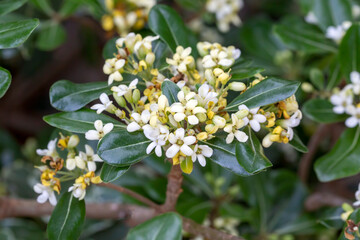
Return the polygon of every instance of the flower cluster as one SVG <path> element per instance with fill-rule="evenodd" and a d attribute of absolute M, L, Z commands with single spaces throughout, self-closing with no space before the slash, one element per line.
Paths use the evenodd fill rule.
<path fill-rule="evenodd" d="M 114 30 L 118 32 L 120 36 L 124 36 L 128 34 L 131 30 L 139 30 L 143 28 L 147 22 L 148 14 L 151 8 L 156 4 L 156 0 L 128 0 L 124 1 L 112 0 L 106 0 L 105 3 L 108 13 L 102 17 L 102 26 L 105 31 L 112 31 Z"/>
<path fill-rule="evenodd" d="M 141 131 L 151 142 L 146 149 L 147 154 L 155 153 L 158 157 L 165 156 L 172 160 L 173 164 L 179 164 L 184 173 L 191 173 L 193 168 L 193 162 L 198 161 L 201 166 L 206 166 L 206 158 L 211 158 L 214 151 L 207 142 L 219 134 L 226 134 L 226 143 L 230 145 L 233 141 L 246 142 L 249 137 L 243 130 L 247 126 L 257 133 L 263 128 L 270 132 L 263 141 L 263 145 L 267 147 L 274 142 L 288 143 L 293 137 L 293 127 L 298 125 L 302 117 L 294 96 L 274 104 L 250 109 L 245 105 L 240 105 L 235 113 L 226 112 L 228 90 L 237 91 L 240 95 L 264 79 L 259 73 L 248 86 L 242 82 L 231 81 L 231 67 L 239 57 L 241 52 L 233 46 L 225 47 L 217 43 L 200 42 L 196 45 L 202 58 L 198 61 L 204 70 L 199 70 L 195 60 L 191 55 L 192 49 L 178 46 L 174 55 L 167 59 L 168 69 L 174 75 L 169 79 L 164 77 L 152 64 L 155 59 L 155 55 L 152 51 L 151 42 L 158 37 L 147 37 L 143 39 L 138 35 L 131 33 L 126 37 L 117 40 L 118 54 L 115 58 L 106 60 L 104 72 L 109 75 L 109 84 L 112 80 L 123 81 L 122 77 L 115 78 L 110 76 L 119 76 L 123 73 L 137 74 L 139 78 L 133 80 L 129 85 L 123 84 L 111 87 L 112 94 L 114 101 L 110 101 L 109 97 L 104 93 L 100 95 L 101 104 L 95 104 L 92 108 L 99 114 L 104 111 L 113 114 L 126 124 L 128 133 Z M 101 139 L 102 133 L 92 130 L 86 133 L 86 139 Z M 171 86 L 171 96 L 162 91 L 164 85 Z M 144 82 L 145 89 L 138 88 L 139 82 Z M 140 71 L 139 66 L 144 66 Z M 120 106 L 115 106 L 115 102 Z"/>
<path fill-rule="evenodd" d="M 238 13 L 241 9 L 243 6 L 243 0 L 208 0 L 206 4 L 206 10 L 211 13 L 215 14 L 216 19 L 218 28 L 222 32 L 228 32 L 230 29 L 230 24 L 235 24 L 233 25 L 238 26 L 242 23 L 238 15 Z"/>
<path fill-rule="evenodd" d="M 359 99 L 360 93 L 360 72 L 352 71 L 350 77 L 351 83 L 346 85 L 343 89 L 337 89 L 339 88 L 334 89 L 334 92 L 330 99 L 331 103 L 334 105 L 333 109 L 334 113 L 339 114 L 347 114 L 351 116 L 345 121 L 345 125 L 350 128 L 357 127 L 355 126 L 360 125 L 360 102 L 356 100 Z"/>
<path fill-rule="evenodd" d="M 60 139 L 51 140 L 48 144 L 47 149 L 38 149 L 37 154 L 44 157 L 42 157 L 41 162 L 45 164 L 37 167 L 41 172 L 41 178 L 40 176 L 41 183 L 34 184 L 34 191 L 39 194 L 37 201 L 42 204 L 48 200 L 52 205 L 56 205 L 57 202 L 55 192 L 60 193 L 61 186 L 61 182 L 72 180 L 75 180 L 74 185 L 67 190 L 72 192 L 75 197 L 80 199 L 80 200 L 84 198 L 86 193 L 86 188 L 92 183 L 96 184 L 101 182 L 100 177 L 94 175 L 97 168 L 96 162 L 103 162 L 89 145 L 85 145 L 85 152 L 76 150 L 79 143 L 79 137 L 76 135 L 66 136 L 66 137 L 60 134 Z M 62 151 L 67 150 L 66 167 L 67 171 L 63 171 L 64 161 L 59 155 L 58 148 Z"/>

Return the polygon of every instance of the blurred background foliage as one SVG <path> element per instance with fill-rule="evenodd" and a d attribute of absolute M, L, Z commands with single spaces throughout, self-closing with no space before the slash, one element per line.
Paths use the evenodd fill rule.
<path fill-rule="evenodd" d="M 0 101 L 0 193 L 4 196 L 33 199 L 37 196 L 31 188 L 38 177 L 38 171 L 32 167 L 41 160 L 35 154 L 36 148 L 44 148 L 48 141 L 58 135 L 59 131 L 46 125 L 41 117 L 56 111 L 50 105 L 48 93 L 51 85 L 62 78 L 77 83 L 107 81 L 102 69 L 104 61 L 103 50 L 105 43 L 117 36 L 115 32 L 105 32 L 101 26 L 101 17 L 107 12 L 102 0 L 30 0 L 17 10 L 5 16 L 0 16 L 0 23 L 28 18 L 38 18 L 41 24 L 20 48 L 0 50 L 0 65 L 11 71 L 13 80 L 9 90 Z M 319 183 L 311 166 L 308 168 L 310 179 L 304 184 L 298 177 L 301 155 L 287 145 L 274 144 L 271 150 L 264 153 L 273 160 L 274 168 L 248 178 L 239 177 L 213 164 L 209 164 L 204 168 L 196 167 L 191 175 L 185 175 L 184 191 L 181 195 L 177 207 L 179 213 L 196 221 L 233 233 L 238 233 L 249 239 L 289 240 L 296 239 L 337 239 L 344 223 L 340 218 L 342 202 L 352 202 L 359 176 L 326 183 Z M 264 75 L 270 74 L 291 80 L 310 82 L 312 69 L 326 69 L 332 73 L 333 54 L 301 51 L 286 46 L 275 33 L 274 26 L 282 23 L 295 28 L 297 24 L 305 24 L 304 19 L 312 0 L 246 0 L 240 14 L 243 25 L 239 28 L 233 27 L 225 34 L 217 30 L 213 17 L 204 10 L 204 1 L 169 0 L 157 2 L 171 5 L 179 12 L 187 24 L 196 32 L 198 39 L 238 46 L 242 51 L 242 57 L 253 61 L 254 68 L 265 68 Z M 164 202 L 166 187 L 166 175 L 170 168 L 170 164 L 151 159 L 136 165 L 114 183 L 127 187 L 160 203 Z M 0 220 L 0 239 L 45 239 L 45 233 L 47 218 L 19 218 Z M 87 220 L 80 239 L 123 239 L 129 229 L 120 221 L 99 220 Z M 104 188 L 92 188 L 87 196 L 89 202 L 116 202 L 133 203 L 135 199 Z M 306 118 L 297 133 L 306 144 L 318 126 Z M 343 126 L 336 123 L 330 138 L 322 143 L 317 155 L 325 153 L 341 133 Z M 303 103 L 310 95 L 299 90 L 297 97 Z M 145 28 L 140 32 L 145 33 L 149 31 Z"/>

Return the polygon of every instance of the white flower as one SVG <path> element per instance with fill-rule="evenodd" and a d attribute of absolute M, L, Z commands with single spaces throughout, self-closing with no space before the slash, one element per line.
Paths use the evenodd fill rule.
<path fill-rule="evenodd" d="M 49 186 L 45 186 L 39 183 L 36 183 L 33 188 L 36 193 L 40 194 L 37 198 L 37 202 L 42 203 L 40 204 L 47 202 L 45 201 L 49 200 L 50 204 L 54 206 L 57 204 L 57 200 L 53 189 Z"/>
<path fill-rule="evenodd" d="M 101 102 L 101 104 L 95 104 L 90 108 L 97 111 L 97 114 L 101 114 L 102 112 L 106 110 L 110 110 L 113 105 L 108 96 L 106 93 L 102 93 L 99 98 Z"/>
<path fill-rule="evenodd" d="M 346 91 L 342 91 L 336 94 L 333 94 L 330 98 L 331 103 L 334 105 L 333 110 L 336 114 L 342 114 L 346 112 L 348 107 L 352 104 L 353 100 L 352 96 L 346 93 Z"/>
<path fill-rule="evenodd" d="M 178 46 L 176 49 L 176 53 L 173 55 L 173 59 L 166 58 L 166 62 L 169 64 L 175 67 L 179 72 L 184 73 L 188 71 L 188 69 L 193 69 L 195 66 L 195 61 L 193 57 L 191 56 L 190 55 L 192 50 L 191 47 L 188 47 L 184 49 L 182 46 Z"/>
<path fill-rule="evenodd" d="M 167 127 L 161 125 L 155 128 L 151 127 L 150 125 L 146 125 L 145 127 L 144 125 L 144 135 L 149 139 L 153 141 L 147 146 L 146 153 L 149 154 L 155 149 L 155 154 L 159 157 L 163 156 L 162 155 L 162 146 L 164 146 L 165 145 L 169 135 L 169 131 Z"/>
<path fill-rule="evenodd" d="M 86 165 L 84 159 L 79 156 L 75 156 L 74 158 L 68 158 L 66 161 L 66 168 L 71 171 L 72 170 L 73 170 L 77 167 L 81 169 L 85 169 Z"/>
<path fill-rule="evenodd" d="M 184 92 L 180 91 L 177 96 L 180 102 L 173 103 L 170 108 L 170 111 L 174 113 L 174 118 L 178 123 L 186 118 L 188 122 L 192 125 L 195 125 L 199 123 L 199 120 L 196 114 L 201 113 L 206 113 L 206 110 L 202 107 L 198 106 L 198 101 L 194 99 L 192 99 L 195 95 L 195 93 L 191 92 L 184 96 Z"/>
<path fill-rule="evenodd" d="M 111 88 L 111 91 L 116 92 L 118 96 L 122 96 L 128 93 L 131 93 L 132 90 L 136 89 L 136 85 L 138 84 L 138 79 L 134 79 L 129 85 L 129 86 L 123 84 L 118 86 L 118 87 L 115 86 Z"/>
<path fill-rule="evenodd" d="M 57 150 L 56 152 L 56 148 L 57 138 L 56 138 L 53 140 L 49 141 L 48 146 L 47 144 L 47 149 L 38 149 L 37 148 L 36 153 L 41 156 L 46 156 L 57 157 L 58 155 Z"/>
<path fill-rule="evenodd" d="M 352 116 L 345 121 L 345 125 L 350 128 L 356 127 L 358 124 L 360 127 L 360 108 L 358 107 L 354 108 L 350 108 L 352 109 L 347 112 Z"/>
<path fill-rule="evenodd" d="M 112 123 L 108 123 L 104 125 L 103 126 L 103 122 L 101 120 L 97 120 L 94 122 L 94 126 L 96 130 L 90 130 L 85 133 L 85 138 L 89 140 L 99 140 L 101 139 L 108 133 L 112 130 L 114 126 Z"/>
<path fill-rule="evenodd" d="M 318 23 L 318 21 L 314 13 L 310 11 L 305 17 L 305 20 L 307 23 L 314 24 Z"/>
<path fill-rule="evenodd" d="M 352 25 L 351 22 L 346 21 L 341 24 L 342 25 L 334 26 L 329 26 L 326 31 L 326 37 L 333 40 L 338 43 L 339 43 L 345 34 L 348 29 Z"/>
<path fill-rule="evenodd" d="M 141 127 L 145 125 L 149 122 L 151 114 L 150 114 L 149 110 L 143 110 L 141 114 L 141 115 L 138 113 L 132 113 L 131 116 L 134 120 L 134 121 L 130 123 L 127 127 L 127 131 L 129 132 L 133 132 L 141 129 Z"/>
<path fill-rule="evenodd" d="M 135 54 L 139 57 L 144 56 L 149 52 L 151 52 L 152 48 L 152 41 L 159 39 L 159 36 L 148 36 L 146 37 L 140 41 L 136 42 L 134 46 L 134 50 Z"/>
<path fill-rule="evenodd" d="M 192 157 L 192 161 L 195 162 L 196 160 L 197 159 L 200 164 L 200 165 L 204 167 L 206 165 L 206 161 L 205 157 L 211 157 L 213 153 L 213 149 L 206 145 L 200 145 L 196 144 L 194 150 L 193 150 L 194 152 L 191 157 Z"/>
<path fill-rule="evenodd" d="M 103 67 L 103 71 L 104 73 L 109 75 L 108 79 L 108 83 L 110 86 L 113 82 L 114 81 L 119 81 L 123 80 L 123 78 L 120 72 L 119 72 L 124 66 L 126 62 L 124 59 L 111 58 L 106 60 L 104 65 Z"/>
<path fill-rule="evenodd" d="M 91 171 L 95 172 L 96 170 L 96 163 L 94 162 L 103 162 L 101 158 L 96 154 L 95 155 L 94 151 L 90 145 L 85 144 L 85 153 L 81 151 L 79 153 L 80 158 L 87 164 L 88 171 Z"/>
<path fill-rule="evenodd" d="M 290 128 L 297 127 L 299 125 L 302 118 L 302 112 L 299 110 L 297 110 L 289 119 L 281 120 L 280 121 L 280 126 L 281 126 L 287 129 Z"/>
<path fill-rule="evenodd" d="M 233 114 L 231 115 L 232 121 L 231 123 L 226 125 L 224 129 L 224 131 L 228 133 L 228 135 L 226 139 L 226 143 L 229 144 L 233 142 L 235 136 L 239 142 L 245 142 L 248 140 L 248 136 L 244 132 L 239 130 L 241 128 L 245 125 L 243 120 L 237 118 L 235 114 Z"/>
<path fill-rule="evenodd" d="M 353 83 L 352 85 L 352 89 L 354 93 L 354 94 L 359 95 L 360 95 L 360 73 L 356 71 L 354 71 L 350 73 L 350 78 L 352 83 Z"/>
<path fill-rule="evenodd" d="M 259 107 L 249 110 L 248 107 L 243 104 L 238 107 L 239 110 L 244 110 L 242 109 L 249 111 L 249 112 L 248 116 L 243 118 L 242 120 L 244 121 L 245 126 L 249 124 L 250 124 L 251 128 L 256 132 L 260 131 L 261 127 L 260 123 L 262 123 L 266 122 L 267 118 L 263 115 L 258 113 L 259 109 Z"/>
<path fill-rule="evenodd" d="M 355 194 L 355 197 L 357 201 L 352 204 L 357 207 L 360 206 L 360 185 L 359 183 L 358 189 Z"/>
<path fill-rule="evenodd" d="M 230 27 L 229 25 L 232 23 L 236 26 L 239 26 L 241 22 L 240 18 L 238 16 L 238 12 L 243 6 L 243 1 L 241 0 L 221 0 L 223 1 L 215 0 L 208 0 L 206 6 L 207 11 L 208 11 L 215 14 L 217 22 L 218 27 L 220 31 L 225 32 L 229 31 Z"/>
<path fill-rule="evenodd" d="M 80 200 L 84 199 L 86 194 L 86 188 L 84 189 L 82 188 L 82 184 L 80 183 L 76 183 L 68 189 L 68 192 L 71 192 L 72 191 L 74 197 L 79 199 Z"/>
<path fill-rule="evenodd" d="M 169 136 L 169 141 L 172 145 L 171 146 L 166 152 L 166 157 L 171 158 L 175 157 L 178 152 L 180 151 L 187 156 L 191 156 L 193 154 L 193 150 L 188 146 L 194 144 L 196 141 L 196 137 L 192 136 L 186 136 L 185 138 L 185 130 L 182 128 L 180 128 L 175 131 L 175 135 L 174 133 L 170 133 Z"/>
<path fill-rule="evenodd" d="M 217 99 L 218 94 L 215 92 L 213 92 L 211 88 L 208 84 L 205 83 L 201 85 L 198 90 L 198 94 L 196 95 L 199 105 L 204 107 L 207 109 L 209 105 L 210 101 L 211 102 L 215 105 L 218 101 L 218 97 Z"/>

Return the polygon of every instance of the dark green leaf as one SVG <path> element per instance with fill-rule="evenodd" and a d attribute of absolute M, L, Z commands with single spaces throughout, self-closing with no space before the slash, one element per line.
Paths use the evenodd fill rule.
<path fill-rule="evenodd" d="M 39 19 L 29 19 L 27 20 L 23 20 L 12 22 L 0 23 L 0 49 L 10 48 L 14 48 L 19 46 L 29 37 L 33 30 L 37 27 L 39 23 Z"/>
<path fill-rule="evenodd" d="M 171 51 L 167 45 L 163 42 L 161 40 L 157 40 L 152 43 L 152 49 L 155 55 L 155 59 L 154 66 L 156 68 L 162 69 L 168 66 L 166 62 L 166 57 L 171 56 Z"/>
<path fill-rule="evenodd" d="M 344 121 L 347 117 L 347 115 L 343 114 L 338 114 L 334 113 L 333 109 L 334 105 L 328 100 L 324 99 L 311 99 L 305 103 L 302 109 L 305 115 L 312 120 L 321 123 L 331 123 Z"/>
<path fill-rule="evenodd" d="M 54 22 L 51 22 L 47 25 L 41 28 L 36 42 L 36 46 L 41 50 L 46 51 L 50 51 L 55 49 L 65 42 L 66 38 L 66 32 L 64 28 L 61 24 L 58 23 L 53 21 Z"/>
<path fill-rule="evenodd" d="M 84 200 L 79 201 L 78 199 L 73 196 L 72 192 L 65 192 L 60 199 L 55 208 L 52 214 L 49 222 L 47 228 L 47 232 L 49 240 L 70 240 L 77 239 L 80 235 L 81 231 L 85 218 L 85 204 Z"/>
<path fill-rule="evenodd" d="M 313 11 L 316 17 L 321 28 L 325 30 L 330 26 L 336 26 L 340 25 L 345 21 L 352 21 L 352 9 L 351 4 L 349 0 L 314 0 L 313 7 Z"/>
<path fill-rule="evenodd" d="M 304 145 L 304 144 L 301 140 L 298 135 L 294 133 L 293 139 L 289 142 L 290 145 L 298 151 L 304 153 L 308 152 L 308 149 L 306 145 Z"/>
<path fill-rule="evenodd" d="M 21 7 L 27 0 L 2 0 L 0 3 L 0 16 L 11 12 Z"/>
<path fill-rule="evenodd" d="M 338 86 L 341 81 L 342 77 L 341 66 L 340 60 L 339 62 L 338 58 L 335 58 L 331 64 L 330 63 L 329 69 L 328 80 L 326 86 L 326 90 L 331 90 L 335 87 Z"/>
<path fill-rule="evenodd" d="M 168 81 L 164 81 L 161 86 L 162 94 L 166 96 L 169 102 L 169 105 L 173 104 L 174 102 L 178 102 L 178 100 L 177 95 L 180 90 L 180 89 L 174 82 Z"/>
<path fill-rule="evenodd" d="M 114 54 L 115 55 L 117 54 L 116 41 L 118 38 L 115 37 L 106 42 L 105 46 L 104 46 L 102 54 L 104 59 L 114 58 Z"/>
<path fill-rule="evenodd" d="M 182 220 L 180 216 L 176 213 L 165 213 L 143 223 L 131 229 L 127 237 L 127 240 L 147 240 L 151 239 L 166 240 L 182 240 Z"/>
<path fill-rule="evenodd" d="M 99 142 L 98 149 L 98 153 L 101 158 L 107 163 L 111 165 L 122 166 L 127 166 L 137 162 L 143 159 L 147 156 L 146 151 L 147 146 L 151 143 L 151 140 L 147 139 L 142 131 L 138 131 L 130 134 L 127 130 L 122 130 L 120 131 L 113 131 L 109 133 Z"/>
<path fill-rule="evenodd" d="M 9 71 L 5 69 L 0 67 L 0 98 L 2 98 L 8 89 L 10 85 L 11 81 L 11 75 Z"/>
<path fill-rule="evenodd" d="M 262 146 L 260 142 L 252 130 L 248 127 L 243 130 L 248 135 L 249 139 L 245 143 L 239 142 L 236 143 L 236 156 L 237 160 L 242 167 L 248 172 L 252 174 L 259 172 L 267 168 L 272 166 L 272 164 L 266 156 L 264 155 Z"/>
<path fill-rule="evenodd" d="M 321 71 L 317 68 L 312 68 L 310 71 L 310 79 L 313 84 L 320 90 L 323 90 L 324 88 L 324 77 L 322 71 Z"/>
<path fill-rule="evenodd" d="M 42 11 L 50 17 L 52 17 L 52 14 L 54 14 L 54 11 L 51 6 L 49 0 L 30 0 L 30 1 L 34 6 Z"/>
<path fill-rule="evenodd" d="M 265 70 L 262 68 L 252 67 L 248 67 L 250 68 L 235 69 L 235 71 L 232 67 L 231 76 L 231 80 L 233 81 L 240 80 L 252 77 L 256 74 L 261 72 Z"/>
<path fill-rule="evenodd" d="M 121 167 L 110 165 L 106 163 L 104 163 L 101 169 L 100 177 L 102 181 L 107 183 L 110 182 L 114 181 L 120 177 L 125 173 L 126 173 L 129 168 L 128 166 L 126 167 Z"/>
<path fill-rule="evenodd" d="M 255 86 L 246 91 L 242 94 L 235 98 L 226 108 L 226 110 L 231 111 L 237 111 L 239 105 L 244 104 L 249 108 L 253 108 L 270 104 L 283 100 L 293 95 L 299 87 L 300 83 L 295 81 L 290 81 L 274 78 L 268 78 L 255 85 Z"/>
<path fill-rule="evenodd" d="M 173 52 L 175 52 L 177 46 L 192 47 L 192 54 L 194 57 L 198 56 L 196 46 L 190 40 L 190 35 L 192 34 L 187 28 L 179 15 L 175 10 L 168 6 L 160 4 L 156 4 L 151 10 L 149 14 L 149 21 L 148 23 L 150 28 L 155 34 L 159 35 L 162 40 L 168 45 Z"/>
<path fill-rule="evenodd" d="M 334 44 L 331 40 L 325 38 L 325 35 L 314 27 L 314 26 L 302 24 L 293 26 L 294 25 L 288 25 L 283 24 L 274 26 L 274 31 L 277 35 L 283 42 L 285 45 L 294 50 L 299 50 L 303 51 L 307 53 L 317 53 L 336 52 L 336 48 Z"/>
<path fill-rule="evenodd" d="M 209 159 L 215 163 L 226 169 L 231 171 L 236 174 L 242 176 L 250 176 L 251 174 L 246 171 L 239 163 L 237 160 L 236 155 L 236 143 L 234 142 L 231 144 L 227 144 L 225 141 L 226 136 L 220 136 L 222 137 L 217 137 L 205 142 L 200 143 L 205 144 L 209 146 L 209 147 L 213 149 L 213 154 Z"/>
<path fill-rule="evenodd" d="M 123 129 L 127 127 L 120 122 L 110 117 L 103 114 L 98 114 L 94 111 L 86 109 L 82 109 L 75 112 L 63 112 L 45 116 L 43 120 L 50 125 L 70 132 L 79 133 L 86 133 L 87 131 L 95 129 L 94 124 L 95 120 L 102 120 L 104 124 L 109 123 L 114 123 L 114 128 L 121 128 Z"/>
<path fill-rule="evenodd" d="M 325 182 L 350 176 L 358 174 L 360 171 L 359 167 L 360 145 L 360 126 L 355 128 L 349 128 L 344 131 L 340 138 L 330 152 L 317 159 L 315 163 L 315 171 L 320 181 Z"/>
<path fill-rule="evenodd" d="M 81 4 L 81 1 L 65 0 L 64 1 L 59 12 L 60 15 L 64 17 L 67 17 L 73 14 Z"/>
<path fill-rule="evenodd" d="M 339 47 L 339 61 L 344 74 L 348 79 L 350 74 L 353 71 L 360 71 L 360 24 L 356 23 L 354 23 L 348 30 L 341 42 L 340 46 Z"/>

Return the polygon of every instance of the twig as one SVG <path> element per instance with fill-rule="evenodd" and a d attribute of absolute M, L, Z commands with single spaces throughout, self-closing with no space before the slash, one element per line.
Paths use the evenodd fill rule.
<path fill-rule="evenodd" d="M 153 209 L 139 206 L 114 203 L 90 203 L 86 205 L 86 217 L 94 219 L 124 219 L 126 224 L 130 226 L 135 226 L 158 215 L 160 213 Z M 41 217 L 50 215 L 54 207 L 47 203 L 45 204 L 38 204 L 35 200 L 31 200 L 8 198 L 0 198 L 0 219 L 18 217 Z M 195 236 L 200 235 L 213 240 L 244 240 L 243 238 L 230 235 L 220 231 L 203 226 L 187 218 L 183 218 L 183 229 L 187 232 Z"/>
<path fill-rule="evenodd" d="M 175 165 L 173 165 L 168 176 L 168 181 L 166 195 L 166 199 L 165 203 L 161 207 L 163 212 L 174 211 L 175 211 L 175 209 L 178 198 L 182 191 L 181 187 L 183 179 L 182 172 L 179 164 Z"/>
<path fill-rule="evenodd" d="M 100 186 L 112 189 L 130 196 L 136 199 L 150 207 L 156 209 L 154 210 L 161 211 L 160 206 L 149 199 L 131 190 L 114 184 L 108 183 L 101 183 L 97 185 Z"/>
<path fill-rule="evenodd" d="M 298 174 L 300 178 L 303 183 L 306 183 L 308 179 L 310 167 L 311 167 L 312 161 L 315 155 L 319 145 L 328 132 L 329 126 L 332 126 L 330 125 L 326 125 L 323 124 L 319 125 L 316 131 L 312 136 L 308 144 L 308 153 L 304 154 L 300 161 L 299 167 Z"/>

